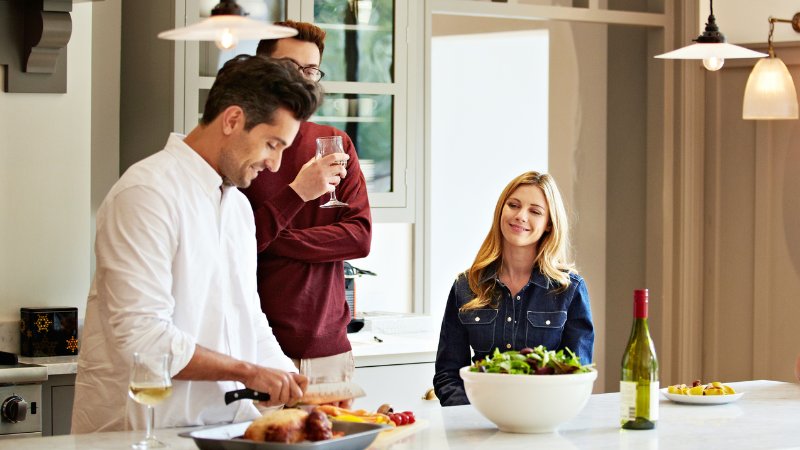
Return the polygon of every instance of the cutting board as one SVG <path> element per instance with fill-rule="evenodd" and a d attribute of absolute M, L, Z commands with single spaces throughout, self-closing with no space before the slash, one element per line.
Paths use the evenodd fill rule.
<path fill-rule="evenodd" d="M 395 427 L 389 430 L 382 431 L 368 448 L 373 450 L 385 448 L 398 442 L 405 438 L 418 432 L 427 427 L 430 423 L 425 419 L 416 419 L 416 422 L 413 424 Z"/>

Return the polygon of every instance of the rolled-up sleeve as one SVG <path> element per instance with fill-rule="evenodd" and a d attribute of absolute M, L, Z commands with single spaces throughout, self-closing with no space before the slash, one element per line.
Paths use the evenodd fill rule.
<path fill-rule="evenodd" d="M 164 197 L 154 189 L 142 186 L 133 186 L 118 192 L 114 201 L 109 203 L 98 218 L 96 247 L 98 283 L 96 287 L 98 296 L 104 299 L 103 304 L 114 344 L 120 353 L 130 355 L 135 352 L 164 352 L 172 355 L 171 375 L 175 375 L 188 364 L 193 355 L 196 343 L 194 339 L 176 327 L 172 319 L 175 306 L 175 299 L 171 291 L 173 258 L 179 244 L 177 218 Z"/>

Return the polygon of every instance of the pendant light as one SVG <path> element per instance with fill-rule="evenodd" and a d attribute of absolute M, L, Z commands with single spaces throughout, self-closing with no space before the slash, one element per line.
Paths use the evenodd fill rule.
<path fill-rule="evenodd" d="M 287 27 L 278 26 L 268 23 L 246 18 L 247 13 L 233 0 L 222 0 L 211 10 L 211 17 L 197 23 L 181 28 L 165 31 L 158 34 L 159 38 L 169 40 L 183 40 L 214 41 L 218 48 L 222 50 L 227 50 L 236 46 L 240 40 L 276 39 L 290 37 L 297 34 L 297 30 Z"/>
<path fill-rule="evenodd" d="M 713 0 L 710 0 L 710 14 L 703 33 L 692 41 L 697 43 L 669 52 L 655 56 L 655 58 L 668 59 L 701 59 L 705 68 L 710 71 L 720 70 L 724 64 L 725 59 L 748 58 L 756 58 L 768 56 L 767 54 L 755 51 L 742 47 L 727 43 L 724 35 L 719 31 L 713 11 Z"/>
<path fill-rule="evenodd" d="M 758 61 L 748 78 L 743 101 L 743 119 L 754 120 L 798 119 L 798 103 L 796 90 L 792 77 L 783 61 L 775 56 L 773 45 L 774 22 L 792 23 L 793 30 L 800 32 L 800 13 L 796 13 L 792 20 L 769 18 L 770 26 L 768 40 L 768 47 L 769 57 Z"/>

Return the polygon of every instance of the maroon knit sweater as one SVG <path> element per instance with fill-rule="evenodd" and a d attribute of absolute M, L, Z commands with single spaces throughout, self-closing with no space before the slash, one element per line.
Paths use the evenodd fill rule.
<path fill-rule="evenodd" d="M 365 182 L 352 141 L 345 133 L 333 127 L 304 122 L 291 146 L 284 151 L 280 170 L 275 173 L 263 171 L 244 192 L 254 209 L 259 254 L 258 267 L 258 289 L 262 307 L 277 339 L 286 355 L 293 358 L 309 358 L 329 356 L 345 352 L 352 349 L 345 331 L 351 317 L 345 298 L 343 270 L 343 260 L 364 257 L 369 253 L 371 241 L 371 217 Z M 328 193 L 305 204 L 288 185 L 296 176 L 302 165 L 315 156 L 316 137 L 342 135 L 345 152 L 350 156 L 347 166 L 347 176 L 336 189 L 337 198 L 350 206 L 341 208 L 319 208 L 330 198 Z"/>

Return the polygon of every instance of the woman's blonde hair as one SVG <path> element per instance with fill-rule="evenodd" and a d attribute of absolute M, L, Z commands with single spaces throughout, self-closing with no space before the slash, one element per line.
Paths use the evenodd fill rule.
<path fill-rule="evenodd" d="M 503 237 L 500 224 L 503 209 L 508 199 L 517 188 L 523 185 L 532 185 L 541 188 L 547 201 L 549 210 L 549 228 L 539 239 L 534 265 L 549 279 L 558 284 L 558 291 L 562 291 L 568 287 L 570 282 L 570 273 L 576 273 L 573 264 L 566 259 L 569 246 L 569 228 L 567 216 L 561 195 L 552 175 L 531 171 L 515 177 L 503 190 L 496 204 L 492 226 L 478 252 L 472 265 L 466 273 L 470 289 L 477 297 L 464 305 L 461 310 L 477 309 L 496 305 L 493 293 L 496 282 L 494 277 L 486 276 L 489 270 L 499 272 L 502 265 Z"/>

